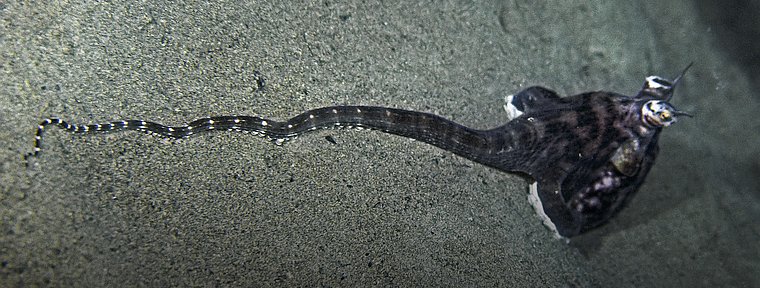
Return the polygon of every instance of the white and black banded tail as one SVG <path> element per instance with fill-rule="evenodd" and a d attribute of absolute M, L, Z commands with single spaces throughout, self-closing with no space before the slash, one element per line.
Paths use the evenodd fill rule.
<path fill-rule="evenodd" d="M 160 124 L 152 122 L 137 120 L 116 121 L 104 124 L 77 125 L 68 123 L 64 120 L 56 118 L 44 119 L 38 126 L 35 136 L 34 148 L 32 152 L 28 153 L 23 157 L 26 158 L 36 156 L 42 151 L 42 142 L 44 133 L 48 126 L 56 126 L 66 131 L 73 133 L 109 132 L 121 130 L 141 130 L 150 133 L 160 129 L 159 127 L 169 128 L 166 130 L 169 131 L 174 130 L 170 127 L 166 127 Z"/>
<path fill-rule="evenodd" d="M 36 156 L 41 152 L 43 135 L 47 127 L 52 125 L 72 133 L 111 132 L 126 130 L 141 131 L 153 135 L 169 138 L 185 138 L 201 132 L 217 130 L 246 132 L 266 137 L 278 145 L 310 131 L 328 128 L 367 128 L 418 140 L 438 147 L 474 161 L 508 171 L 513 170 L 515 166 L 511 161 L 505 161 L 504 151 L 513 150 L 518 140 L 514 132 L 504 134 L 504 126 L 490 130 L 479 130 L 469 128 L 433 114 L 399 109 L 370 106 L 333 106 L 315 109 L 300 114 L 283 122 L 252 116 L 222 116 L 202 118 L 192 121 L 186 126 L 168 126 L 155 122 L 140 120 L 132 120 L 116 121 L 104 124 L 74 125 L 60 119 L 45 119 L 39 124 L 35 137 L 34 151 L 24 157 Z"/>
<path fill-rule="evenodd" d="M 169 138 L 185 138 L 197 133 L 214 130 L 265 132 L 274 136 L 283 136 L 278 133 L 269 133 L 266 128 L 267 124 L 267 120 L 258 117 L 242 116 L 222 116 L 220 117 L 211 117 L 198 119 L 185 126 L 166 126 L 156 122 L 140 120 L 129 120 L 115 121 L 103 124 L 95 124 L 81 125 L 71 124 L 61 119 L 53 118 L 49 118 L 42 121 L 38 126 L 35 136 L 34 148 L 32 152 L 26 154 L 23 158 L 38 156 L 42 149 L 42 142 L 44 133 L 48 126 L 56 126 L 68 132 L 75 133 L 113 132 L 123 130 L 141 131 L 153 135 L 161 136 Z M 285 138 L 272 139 L 280 145 Z"/>

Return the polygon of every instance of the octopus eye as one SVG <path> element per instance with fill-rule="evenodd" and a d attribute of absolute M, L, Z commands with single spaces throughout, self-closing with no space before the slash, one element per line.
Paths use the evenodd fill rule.
<path fill-rule="evenodd" d="M 673 120 L 672 115 L 668 110 L 661 112 L 660 115 L 661 122 L 670 122 Z"/>
<path fill-rule="evenodd" d="M 678 116 L 682 115 L 687 116 L 692 116 L 687 113 L 683 112 L 677 110 L 667 102 L 659 100 L 649 100 L 642 107 L 641 114 L 643 122 L 651 126 L 658 127 L 668 126 L 676 121 Z"/>

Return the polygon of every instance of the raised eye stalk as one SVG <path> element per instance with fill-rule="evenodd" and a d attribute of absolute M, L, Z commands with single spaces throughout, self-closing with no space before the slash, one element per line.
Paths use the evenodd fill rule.
<path fill-rule="evenodd" d="M 683 111 L 679 111 L 667 102 L 659 100 L 649 100 L 642 107 L 642 120 L 649 125 L 656 127 L 663 127 L 668 126 L 677 121 L 678 116 L 686 116 L 691 117 L 693 116 Z"/>

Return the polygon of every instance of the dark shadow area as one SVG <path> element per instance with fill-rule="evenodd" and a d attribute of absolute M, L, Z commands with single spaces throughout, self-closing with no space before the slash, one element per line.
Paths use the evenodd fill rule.
<path fill-rule="evenodd" d="M 750 77 L 756 89 L 760 88 L 760 53 L 756 52 L 760 50 L 760 6 L 760 2 L 752 0 L 728 0 L 724 1 L 706 0 L 697 0 L 697 9 L 708 25 L 712 28 L 718 42 L 713 44 L 720 48 L 739 64 Z"/>

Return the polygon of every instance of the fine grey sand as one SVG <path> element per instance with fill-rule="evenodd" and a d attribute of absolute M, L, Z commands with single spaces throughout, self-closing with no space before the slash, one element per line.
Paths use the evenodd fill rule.
<path fill-rule="evenodd" d="M 256 286 L 645 287 L 747 287 L 760 285 L 760 227 L 760 160 L 759 105 L 748 74 L 722 50 L 722 42 L 691 3 L 663 3 L 560 1 L 548 5 L 516 0 L 478 4 L 462 1 L 358 3 L 354 1 L 215 3 L 114 2 L 37 4 L 0 2 L 0 228 L 0 286 L 100 287 L 105 286 Z M 607 225 L 566 243 L 553 239 L 526 201 L 527 179 L 491 169 L 426 144 L 375 131 L 327 130 L 305 135 L 280 147 L 253 135 L 223 132 L 208 133 L 177 142 L 133 132 L 81 136 L 49 129 L 42 154 L 25 164 L 21 156 L 32 149 L 34 130 L 41 119 L 54 116 L 81 124 L 126 119 L 145 119 L 178 126 L 197 118 L 218 115 L 256 115 L 283 120 L 309 109 L 340 104 L 375 105 L 431 112 L 471 127 L 490 128 L 504 123 L 503 96 L 538 84 L 567 95 L 599 89 L 634 94 L 648 75 L 672 77 L 690 62 L 695 62 L 671 101 L 679 108 L 697 115 L 667 128 L 660 139 L 661 154 L 644 186 L 626 209 Z M 261 90 L 254 78 L 258 71 L 267 82 Z"/>

